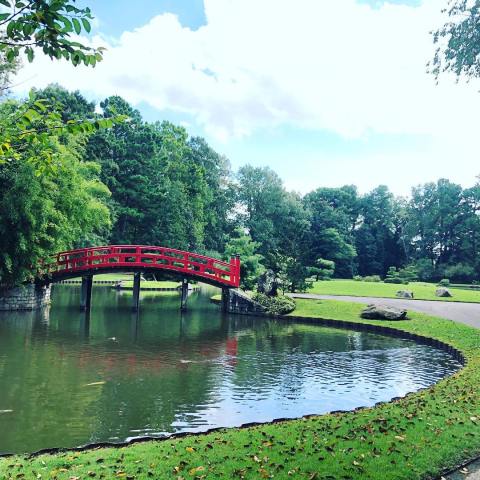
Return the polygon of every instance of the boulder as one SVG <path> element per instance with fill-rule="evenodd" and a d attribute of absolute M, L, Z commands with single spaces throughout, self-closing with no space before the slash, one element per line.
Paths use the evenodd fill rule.
<path fill-rule="evenodd" d="M 452 297 L 452 295 L 448 288 L 438 288 L 435 293 L 436 296 L 439 297 Z"/>
<path fill-rule="evenodd" d="M 400 298 L 413 299 L 414 297 L 414 295 L 412 291 L 404 290 L 400 290 L 396 292 L 396 297 Z"/>
<path fill-rule="evenodd" d="M 276 275 L 273 271 L 269 269 L 264 272 L 259 278 L 257 284 L 257 291 L 264 294 L 268 296 L 276 296 L 278 287 Z"/>
<path fill-rule="evenodd" d="M 405 309 L 400 309 L 393 307 L 382 305 L 376 305 L 372 304 L 367 306 L 361 313 L 361 317 L 365 319 L 382 320 L 403 320 L 406 318 L 407 312 Z"/>

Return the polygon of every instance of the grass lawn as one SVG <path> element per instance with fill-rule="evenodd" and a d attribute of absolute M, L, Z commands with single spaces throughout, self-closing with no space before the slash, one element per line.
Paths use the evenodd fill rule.
<path fill-rule="evenodd" d="M 112 283 L 116 281 L 125 280 L 129 280 L 133 278 L 133 274 L 124 273 L 126 274 L 118 273 L 110 273 L 108 274 L 99 274 L 94 276 L 94 281 L 112 281 Z M 80 281 L 83 279 L 80 277 L 76 278 L 69 279 L 72 280 Z"/>
<path fill-rule="evenodd" d="M 448 301 L 471 302 L 480 302 L 480 291 L 473 291 L 458 289 L 449 289 L 453 297 L 449 298 L 441 298 L 435 296 L 435 290 L 439 288 L 436 284 L 430 283 L 414 282 L 407 285 L 390 284 L 349 280 L 332 280 L 315 282 L 312 287 L 307 293 L 330 295 L 365 296 L 395 298 L 395 295 L 398 290 L 409 290 L 413 292 L 415 299 Z"/>
<path fill-rule="evenodd" d="M 411 313 L 412 320 L 398 322 L 362 320 L 359 316 L 362 305 L 333 301 L 297 300 L 296 316 L 317 317 L 383 325 L 435 338 L 452 345 L 463 352 L 468 361 L 464 369 L 430 388 L 397 401 L 353 412 L 331 414 L 240 429 L 227 429 L 203 435 L 140 443 L 120 448 L 104 448 L 82 452 L 67 452 L 30 458 L 19 456 L 0 460 L 0 478 L 86 479 L 90 478 L 171 479 L 216 478 L 221 479 L 240 478 L 352 479 L 367 479 L 371 480 L 436 478 L 442 471 L 480 453 L 480 331 L 454 322 L 417 313 Z"/>
<path fill-rule="evenodd" d="M 140 284 L 141 288 L 176 288 L 180 286 L 180 282 L 168 281 L 150 281 L 142 280 Z M 133 280 L 130 280 L 122 282 L 122 287 L 127 288 L 133 288 Z"/>

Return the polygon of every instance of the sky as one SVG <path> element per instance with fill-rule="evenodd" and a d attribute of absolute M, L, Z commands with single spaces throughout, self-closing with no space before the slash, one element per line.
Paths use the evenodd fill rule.
<path fill-rule="evenodd" d="M 354 183 L 364 193 L 380 184 L 387 185 L 396 195 L 408 195 L 412 186 L 443 178 L 471 187 L 479 174 L 477 113 L 480 109 L 480 86 L 478 82 L 457 81 L 449 75 L 442 76 L 438 84 L 426 67 L 435 50 L 430 32 L 442 25 L 445 19 L 441 12 L 445 0 L 138 0 L 79 0 L 80 5 L 89 5 L 95 17 L 92 35 L 81 40 L 107 49 L 103 61 L 94 69 L 51 60 L 39 54 L 33 64 L 26 64 L 18 75 L 16 93 L 23 96 L 33 86 L 41 88 L 54 81 L 71 90 L 80 90 L 88 99 L 98 102 L 110 95 L 120 95 L 139 109 L 147 121 L 169 120 L 184 126 L 190 134 L 204 136 L 215 149 L 229 158 L 234 169 L 246 164 L 271 167 L 280 175 L 289 189 L 305 193 L 321 186 L 333 187 Z"/>

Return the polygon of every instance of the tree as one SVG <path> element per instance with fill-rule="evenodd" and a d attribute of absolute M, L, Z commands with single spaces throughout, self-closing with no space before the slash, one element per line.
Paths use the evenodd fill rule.
<path fill-rule="evenodd" d="M 480 0 L 453 0 L 447 9 L 442 11 L 448 15 L 449 19 L 444 25 L 433 33 L 434 43 L 438 45 L 434 58 L 430 67 L 431 72 L 438 77 L 443 72 L 451 72 L 458 76 L 463 75 L 467 77 L 480 77 Z"/>
<path fill-rule="evenodd" d="M 53 1 L 41 0 L 2 0 L 3 11 L 0 15 L 0 27 L 4 28 L 3 35 L 0 39 L 0 51 L 3 51 L 8 62 L 12 62 L 23 51 L 26 55 L 29 62 L 33 61 L 36 50 L 41 49 L 43 53 L 53 59 L 59 59 L 63 58 L 71 62 L 75 66 L 81 63 L 93 66 L 102 59 L 103 48 L 93 48 L 71 39 L 72 34 L 81 34 L 83 30 L 88 33 L 92 30 L 90 22 L 93 18 L 89 8 L 79 8 L 74 5 L 75 0 L 57 0 Z"/>
<path fill-rule="evenodd" d="M 359 221 L 355 233 L 355 244 L 358 256 L 358 271 L 360 275 L 377 275 L 384 276 L 390 266 L 399 267 L 405 265 L 405 251 L 402 236 L 403 230 L 401 216 L 401 207 L 386 186 L 379 186 L 361 198 L 359 204 Z"/>
<path fill-rule="evenodd" d="M 58 137 L 50 135 L 47 143 L 29 143 L 14 162 L 0 164 L 0 283 L 4 286 L 10 286 L 33 279 L 36 266 L 53 253 L 73 247 L 94 244 L 107 235 L 110 225 L 110 217 L 106 202 L 110 192 L 99 180 L 99 167 L 96 163 L 82 161 L 83 146 L 81 138 L 70 135 L 66 142 L 59 143 Z M 30 160 L 37 156 L 48 156 L 53 164 L 57 165 L 56 175 L 38 175 L 35 163 Z M 1 105 L 1 110 L 12 108 L 10 103 Z"/>
<path fill-rule="evenodd" d="M 241 287 L 247 290 L 251 290 L 255 288 L 258 279 L 265 269 L 261 262 L 262 262 L 262 256 L 258 253 L 259 243 L 253 241 L 250 235 L 246 234 L 243 230 L 238 228 L 233 233 L 225 248 L 225 261 L 236 255 L 240 255 L 241 265 L 240 263 L 241 273 Z"/>
<path fill-rule="evenodd" d="M 337 276 L 351 278 L 353 274 L 354 267 L 353 263 L 356 256 L 353 234 L 358 218 L 359 201 L 356 187 L 350 185 L 339 188 L 320 188 L 307 194 L 304 198 L 304 206 L 310 214 L 311 227 L 308 236 L 308 246 L 306 250 L 312 258 L 321 258 L 335 262 Z M 311 265 L 311 259 L 305 262 Z"/>
<path fill-rule="evenodd" d="M 315 276 L 317 281 L 322 280 L 329 280 L 333 277 L 335 270 L 335 262 L 320 258 L 316 260 L 314 267 L 308 267 L 309 274 Z"/>

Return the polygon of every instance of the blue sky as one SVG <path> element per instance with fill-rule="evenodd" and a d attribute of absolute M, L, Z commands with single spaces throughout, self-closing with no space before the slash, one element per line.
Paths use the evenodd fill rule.
<path fill-rule="evenodd" d="M 288 187 L 304 193 L 314 188 L 354 183 L 364 192 L 379 184 L 386 184 L 397 194 L 406 195 L 412 185 L 445 177 L 466 185 L 473 184 L 480 170 L 472 160 L 476 145 L 474 123 L 479 105 L 478 85 L 457 84 L 447 77 L 438 87 L 425 67 L 433 52 L 429 31 L 441 24 L 441 0 L 213 0 L 81 0 L 80 4 L 89 4 L 97 19 L 92 40 L 107 45 L 105 61 L 93 71 L 50 62 L 41 57 L 21 72 L 20 94 L 33 85 L 42 86 L 55 81 L 71 89 L 78 89 L 90 99 L 98 101 L 111 94 L 119 94 L 135 105 L 149 121 L 167 119 L 185 126 L 191 135 L 204 135 L 212 146 L 229 157 L 234 168 L 246 163 L 270 166 L 280 174 Z"/>

